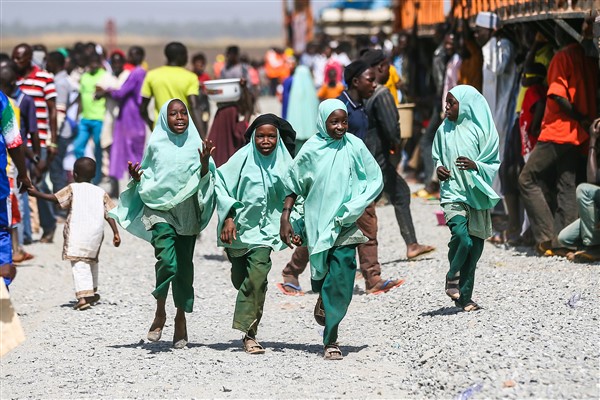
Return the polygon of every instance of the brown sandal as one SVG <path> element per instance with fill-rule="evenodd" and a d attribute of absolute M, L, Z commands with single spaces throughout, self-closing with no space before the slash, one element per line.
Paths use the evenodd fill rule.
<path fill-rule="evenodd" d="M 477 311 L 481 309 L 481 307 L 476 303 L 472 301 L 468 303 L 463 307 L 463 311 L 468 312 Z"/>
<path fill-rule="evenodd" d="M 452 280 L 448 280 L 448 278 L 446 278 L 445 287 L 445 292 L 451 299 L 455 301 L 459 299 L 460 297 L 460 292 L 459 281 L 458 279 Z"/>
<path fill-rule="evenodd" d="M 321 295 L 319 295 L 319 297 L 315 306 L 314 311 L 314 316 L 315 320 L 319 325 L 324 326 L 325 326 L 325 312 Z"/>
<path fill-rule="evenodd" d="M 341 351 L 337 343 L 333 343 L 324 347 L 324 359 L 327 360 L 342 360 L 343 356 Z"/>
<path fill-rule="evenodd" d="M 246 335 L 243 339 L 243 343 L 245 352 L 249 354 L 255 355 L 256 354 L 264 354 L 265 350 L 255 338 L 252 338 Z"/>

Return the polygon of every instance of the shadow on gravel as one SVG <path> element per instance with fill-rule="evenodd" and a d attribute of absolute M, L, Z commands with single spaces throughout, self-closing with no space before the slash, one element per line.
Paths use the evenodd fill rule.
<path fill-rule="evenodd" d="M 411 264 L 423 261 L 435 260 L 437 258 L 433 257 L 421 256 L 414 259 L 409 259 L 405 258 L 388 261 L 386 261 L 379 264 L 382 265 L 382 266 L 396 264 L 403 262 L 407 262 Z"/>
<path fill-rule="evenodd" d="M 302 351 L 308 353 L 321 355 L 323 352 L 323 346 L 314 344 L 306 344 L 282 342 L 277 342 L 261 341 L 261 343 L 265 349 L 275 352 L 283 352 L 286 350 L 291 350 Z M 226 343 L 215 343 L 211 344 L 193 343 L 188 343 L 188 347 L 192 348 L 197 347 L 205 347 L 216 350 L 223 351 L 243 352 L 242 346 L 240 340 L 233 340 Z M 360 346 L 340 346 L 344 353 L 357 353 L 369 346 L 367 345 Z"/>
<path fill-rule="evenodd" d="M 112 348 L 127 348 L 134 349 L 147 350 L 151 354 L 173 351 L 172 342 L 168 341 L 149 342 L 141 340 L 135 343 L 129 344 L 114 345 L 106 346 Z M 192 347 L 189 343 L 187 347 Z"/>
<path fill-rule="evenodd" d="M 216 261 L 227 261 L 227 257 L 221 254 L 208 254 L 201 257 L 205 259 L 205 260 Z"/>
<path fill-rule="evenodd" d="M 464 311 L 461 308 L 457 307 L 442 307 L 437 310 L 426 312 L 419 314 L 421 316 L 428 316 L 432 317 L 437 316 L 442 316 L 455 315 Z"/>

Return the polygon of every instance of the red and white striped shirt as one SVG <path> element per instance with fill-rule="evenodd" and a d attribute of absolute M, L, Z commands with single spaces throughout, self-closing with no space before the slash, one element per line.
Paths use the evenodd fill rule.
<path fill-rule="evenodd" d="M 22 91 L 34 99 L 36 110 L 36 114 L 40 143 L 41 147 L 46 147 L 46 141 L 49 136 L 49 114 L 47 105 L 47 101 L 56 97 L 56 93 L 53 74 L 43 70 L 34 65 L 29 75 L 18 80 L 17 84 Z M 31 141 L 29 137 L 27 145 L 31 145 Z"/>

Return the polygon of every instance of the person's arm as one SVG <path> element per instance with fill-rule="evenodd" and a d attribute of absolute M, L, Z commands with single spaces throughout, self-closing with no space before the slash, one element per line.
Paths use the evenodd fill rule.
<path fill-rule="evenodd" d="M 532 111 L 532 118 L 530 134 L 533 136 L 538 137 L 540 133 L 541 129 L 541 125 L 543 118 L 545 110 L 545 103 L 544 99 L 540 99 L 539 101 L 534 104 Z"/>
<path fill-rule="evenodd" d="M 38 191 L 35 187 L 31 186 L 27 189 L 29 195 L 36 198 L 54 203 L 59 203 L 59 201 L 56 195 L 54 194 L 48 194 Z"/>
<path fill-rule="evenodd" d="M 119 247 L 121 243 L 121 239 L 119 233 L 116 223 L 114 219 L 107 216 L 106 215 L 105 219 L 108 223 L 113 233 L 113 244 L 115 247 Z"/>
<path fill-rule="evenodd" d="M 590 136 L 586 173 L 587 183 L 598 184 L 598 176 L 597 153 L 597 142 L 600 135 L 600 118 L 595 120 L 591 127 L 589 132 Z"/>
<path fill-rule="evenodd" d="M 26 144 L 22 144 L 17 147 L 8 149 L 9 154 L 18 172 L 17 179 L 17 184 L 21 186 L 20 191 L 21 193 L 33 186 L 27 174 L 27 170 L 25 162 L 24 148 L 26 147 Z"/>
<path fill-rule="evenodd" d="M 585 130 L 589 129 L 591 122 L 588 117 L 578 112 L 574 105 L 570 103 L 568 99 L 551 93 L 548 97 L 553 101 L 555 101 L 563 113 L 567 115 L 572 119 L 578 122 Z"/>
<path fill-rule="evenodd" d="M 58 138 L 57 117 L 56 102 L 55 97 L 51 99 L 47 100 L 48 115 L 49 121 L 49 126 L 51 142 L 47 147 L 47 164 L 49 165 L 56 154 L 58 149 Z"/>
<path fill-rule="evenodd" d="M 202 112 L 198 108 L 198 95 L 188 95 L 187 98 L 189 106 L 190 115 L 195 126 L 199 133 L 202 140 L 206 139 L 206 133 L 202 124 Z"/>
<path fill-rule="evenodd" d="M 140 113 L 142 117 L 142 118 L 146 123 L 150 130 L 154 129 L 153 128 L 153 122 L 150 118 L 149 116 L 148 109 L 150 101 L 150 98 L 144 97 L 142 97 L 142 100 L 140 108 Z"/>
<path fill-rule="evenodd" d="M 286 197 L 284 201 L 284 205 L 282 213 L 280 220 L 280 238 L 289 248 L 293 248 L 292 244 L 292 240 L 295 235 L 291 224 L 289 220 L 291 212 L 295 204 L 297 195 L 293 193 Z"/>
<path fill-rule="evenodd" d="M 203 141 L 203 150 L 198 149 L 200 157 L 201 165 L 201 177 L 204 177 L 209 171 L 209 167 L 210 159 L 214 152 L 215 147 L 211 140 L 206 140 L 208 141 Z"/>
<path fill-rule="evenodd" d="M 223 224 L 223 226 L 220 234 L 220 238 L 223 243 L 230 244 L 235 240 L 237 240 L 237 234 L 236 227 L 234 219 L 235 215 L 235 209 L 232 207 L 228 215 Z"/>

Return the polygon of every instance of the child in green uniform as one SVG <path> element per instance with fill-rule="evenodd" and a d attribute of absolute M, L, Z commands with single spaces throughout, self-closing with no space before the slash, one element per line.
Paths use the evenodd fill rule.
<path fill-rule="evenodd" d="M 264 349 L 255 338 L 262 315 L 267 287 L 267 276 L 271 268 L 270 253 L 286 248 L 279 236 L 279 223 L 285 198 L 288 193 L 283 182 L 292 160 L 281 137 L 295 138 L 295 132 L 289 123 L 272 114 L 267 114 L 258 117 L 249 128 L 250 143 L 236 152 L 225 164 L 218 168 L 216 185 L 218 222 L 218 245 L 225 247 L 228 257 L 232 264 L 231 273 L 232 283 L 238 291 L 233 322 L 233 328 L 244 332 L 243 343 L 245 351 L 250 354 L 263 354 Z"/>
<path fill-rule="evenodd" d="M 490 109 L 484 97 L 475 89 L 468 85 L 458 85 L 447 94 L 445 112 L 446 118 L 436 133 L 433 145 L 432 154 L 440 184 L 440 200 L 446 220 L 452 234 L 448 253 L 450 268 L 446 276 L 445 290 L 447 295 L 460 307 L 465 311 L 474 311 L 481 308 L 472 299 L 475 271 L 477 263 L 482 253 L 485 239 L 492 235 L 491 210 L 500 199 L 491 186 L 500 165 L 498 153 L 498 135 Z"/>
<path fill-rule="evenodd" d="M 215 208 L 214 183 L 215 167 L 210 158 L 213 148 L 211 141 L 203 143 L 194 125 L 190 121 L 187 108 L 180 99 L 172 99 L 162 106 L 141 163 L 129 164 L 129 171 L 132 178 L 127 190 L 121 194 L 119 206 L 109 214 L 124 228 L 133 234 L 150 242 L 154 248 L 157 261 L 155 268 L 156 276 L 156 287 L 152 294 L 157 300 L 155 317 L 147 336 L 149 341 L 159 341 L 166 319 L 165 305 L 170 285 L 176 310 L 173 344 L 176 349 L 186 347 L 188 339 L 185 312 L 192 312 L 194 299 L 193 278 L 193 255 L 197 235 L 206 227 Z"/>
<path fill-rule="evenodd" d="M 366 208 L 381 192 L 383 185 L 381 170 L 362 140 L 346 132 L 348 126 L 346 106 L 340 100 L 333 99 L 322 102 L 319 107 L 317 125 L 318 133 L 310 138 L 295 157 L 286 180 L 286 185 L 291 193 L 285 200 L 280 231 L 281 238 L 289 247 L 300 242 L 289 221 L 290 213 L 297 196 L 304 197 L 304 217 L 305 233 L 310 257 L 312 290 L 320 294 L 315 310 L 315 317 L 319 323 L 325 326 L 323 338 L 325 360 L 338 360 L 343 358 L 337 343 L 339 325 L 346 313 L 352 297 L 356 270 L 356 245 L 368 241 L 356 225 L 356 221 L 363 213 Z"/>

